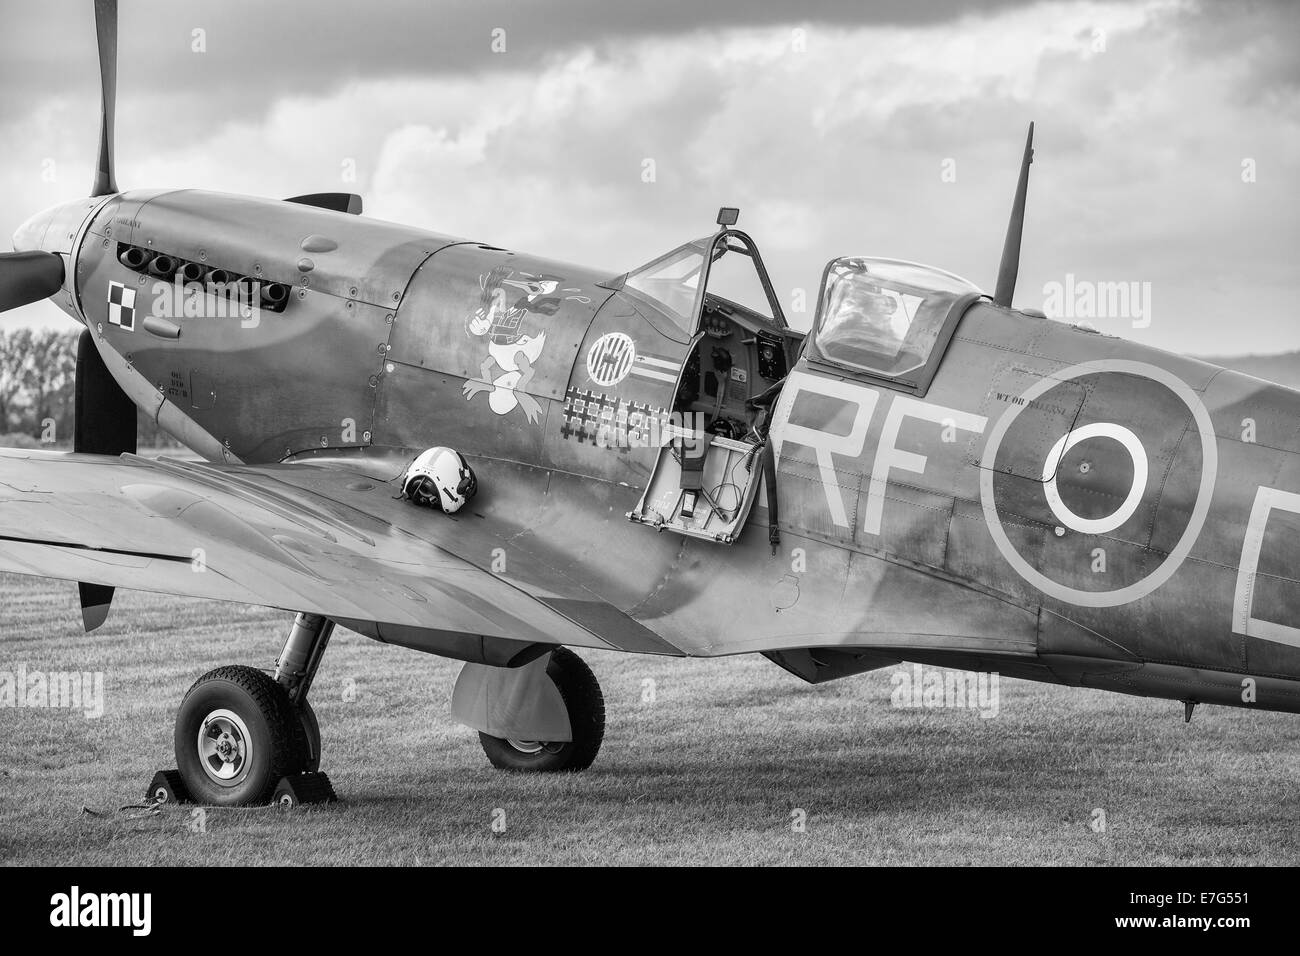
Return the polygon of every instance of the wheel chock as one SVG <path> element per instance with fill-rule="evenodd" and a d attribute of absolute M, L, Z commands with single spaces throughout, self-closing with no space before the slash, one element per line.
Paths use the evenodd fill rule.
<path fill-rule="evenodd" d="M 327 775 L 322 771 L 302 773 L 284 777 L 276 787 L 272 797 L 272 803 L 284 809 L 289 809 L 302 805 L 320 804 L 336 802 L 337 798 Z"/>
<path fill-rule="evenodd" d="M 192 802 L 192 798 L 188 791 L 179 772 L 174 769 L 158 771 L 154 776 L 145 793 L 145 800 L 158 804 L 179 804 Z"/>

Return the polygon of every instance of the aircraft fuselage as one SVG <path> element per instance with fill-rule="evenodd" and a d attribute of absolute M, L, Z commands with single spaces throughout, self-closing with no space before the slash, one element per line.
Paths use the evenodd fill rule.
<path fill-rule="evenodd" d="M 965 308 L 927 388 L 908 389 L 820 362 L 806 350 L 787 377 L 772 418 L 782 544 L 769 548 L 767 488 L 760 491 L 743 533 L 732 545 L 695 540 L 626 521 L 651 477 L 659 449 L 647 441 L 608 441 L 668 414 L 693 338 L 598 271 L 310 206 L 184 190 L 132 192 L 70 204 L 21 233 L 32 246 L 65 255 L 68 279 L 56 303 L 87 325 L 118 384 L 165 428 L 207 459 L 260 463 L 348 457 L 386 479 L 425 446 L 451 445 L 474 460 L 484 492 L 474 509 L 482 520 L 513 533 L 509 553 L 478 555 L 480 566 L 538 581 L 561 575 L 625 612 L 654 636 L 610 634 L 611 645 L 648 652 L 711 655 L 761 651 L 807 680 L 825 680 L 903 659 L 1184 700 L 1300 711 L 1300 394 L 1222 368 L 978 301 Z M 120 261 L 127 246 L 288 287 L 283 310 L 214 316 L 210 295 L 189 315 L 185 291 Z M 448 520 L 414 511 L 412 520 Z"/>

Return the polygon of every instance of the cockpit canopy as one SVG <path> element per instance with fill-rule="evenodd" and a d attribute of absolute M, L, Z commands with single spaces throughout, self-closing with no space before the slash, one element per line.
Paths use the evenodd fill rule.
<path fill-rule="evenodd" d="M 701 239 L 683 245 L 629 273 L 624 282 L 624 287 L 632 289 L 657 303 L 664 311 L 671 315 L 680 327 L 689 332 L 692 320 L 695 301 L 709 240 Z"/>
<path fill-rule="evenodd" d="M 686 243 L 613 281 L 609 287 L 621 289 L 644 301 L 669 318 L 688 337 L 700 332 L 700 319 L 713 307 L 720 306 L 733 311 L 758 327 L 784 332 L 788 327 L 756 245 L 747 234 L 731 228 L 724 228 L 713 235 Z"/>
<path fill-rule="evenodd" d="M 945 330 L 951 330 L 950 316 L 959 300 L 963 306 L 981 293 L 977 286 L 947 271 L 901 260 L 849 257 L 832 260 L 825 273 L 813 340 L 814 356 L 834 365 L 888 379 L 908 379 L 937 362 L 936 346 Z"/>

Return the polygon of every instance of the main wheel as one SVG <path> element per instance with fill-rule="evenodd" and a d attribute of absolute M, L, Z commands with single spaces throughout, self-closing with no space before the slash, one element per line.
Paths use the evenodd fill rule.
<path fill-rule="evenodd" d="M 558 647 L 552 652 L 546 673 L 556 686 L 564 702 L 570 720 L 573 740 L 566 742 L 546 742 L 499 738 L 480 732 L 480 742 L 492 765 L 500 769 L 537 772 L 578 771 L 588 768 L 598 754 L 603 737 L 605 720 L 603 696 L 594 674 L 580 657 L 566 648 Z"/>
<path fill-rule="evenodd" d="M 225 666 L 203 675 L 186 693 L 176 718 L 174 740 L 177 767 L 193 799 L 198 803 L 225 806 L 265 803 L 282 777 L 301 771 L 305 756 L 303 720 L 292 705 L 284 688 L 265 672 L 245 666 Z"/>

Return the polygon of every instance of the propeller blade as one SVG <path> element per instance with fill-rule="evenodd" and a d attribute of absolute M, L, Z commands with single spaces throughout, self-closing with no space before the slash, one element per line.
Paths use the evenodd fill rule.
<path fill-rule="evenodd" d="M 112 377 L 94 343 L 94 338 L 89 330 L 83 330 L 78 340 L 74 394 L 74 452 L 111 455 L 137 452 L 137 421 L 136 406 Z"/>
<path fill-rule="evenodd" d="M 79 582 L 79 596 L 82 610 L 84 630 L 88 633 L 94 630 L 103 624 L 108 616 L 115 591 L 114 587 L 88 583 Z"/>
<path fill-rule="evenodd" d="M 98 160 L 95 178 L 91 196 L 109 195 L 119 191 L 114 178 L 114 147 L 115 101 L 117 70 L 117 0 L 95 0 L 95 15 L 101 76 L 101 121 Z"/>
<path fill-rule="evenodd" d="M 137 413 L 135 405 L 112 377 L 94 343 L 94 338 L 90 330 L 83 330 L 78 338 L 74 392 L 74 452 L 109 455 L 137 452 Z M 113 587 L 80 582 L 79 593 L 85 630 L 89 633 L 103 624 L 109 613 L 114 594 Z"/>
<path fill-rule="evenodd" d="M 52 296 L 62 288 L 64 273 L 63 259 L 57 254 L 39 251 L 28 251 L 0 254 L 0 311 L 7 311 Z"/>
<path fill-rule="evenodd" d="M 1018 274 L 1030 164 L 1032 163 L 1034 123 L 1030 122 L 1012 210 L 1005 239 L 1002 258 L 1000 263 L 994 300 L 995 304 L 1010 308 Z"/>

